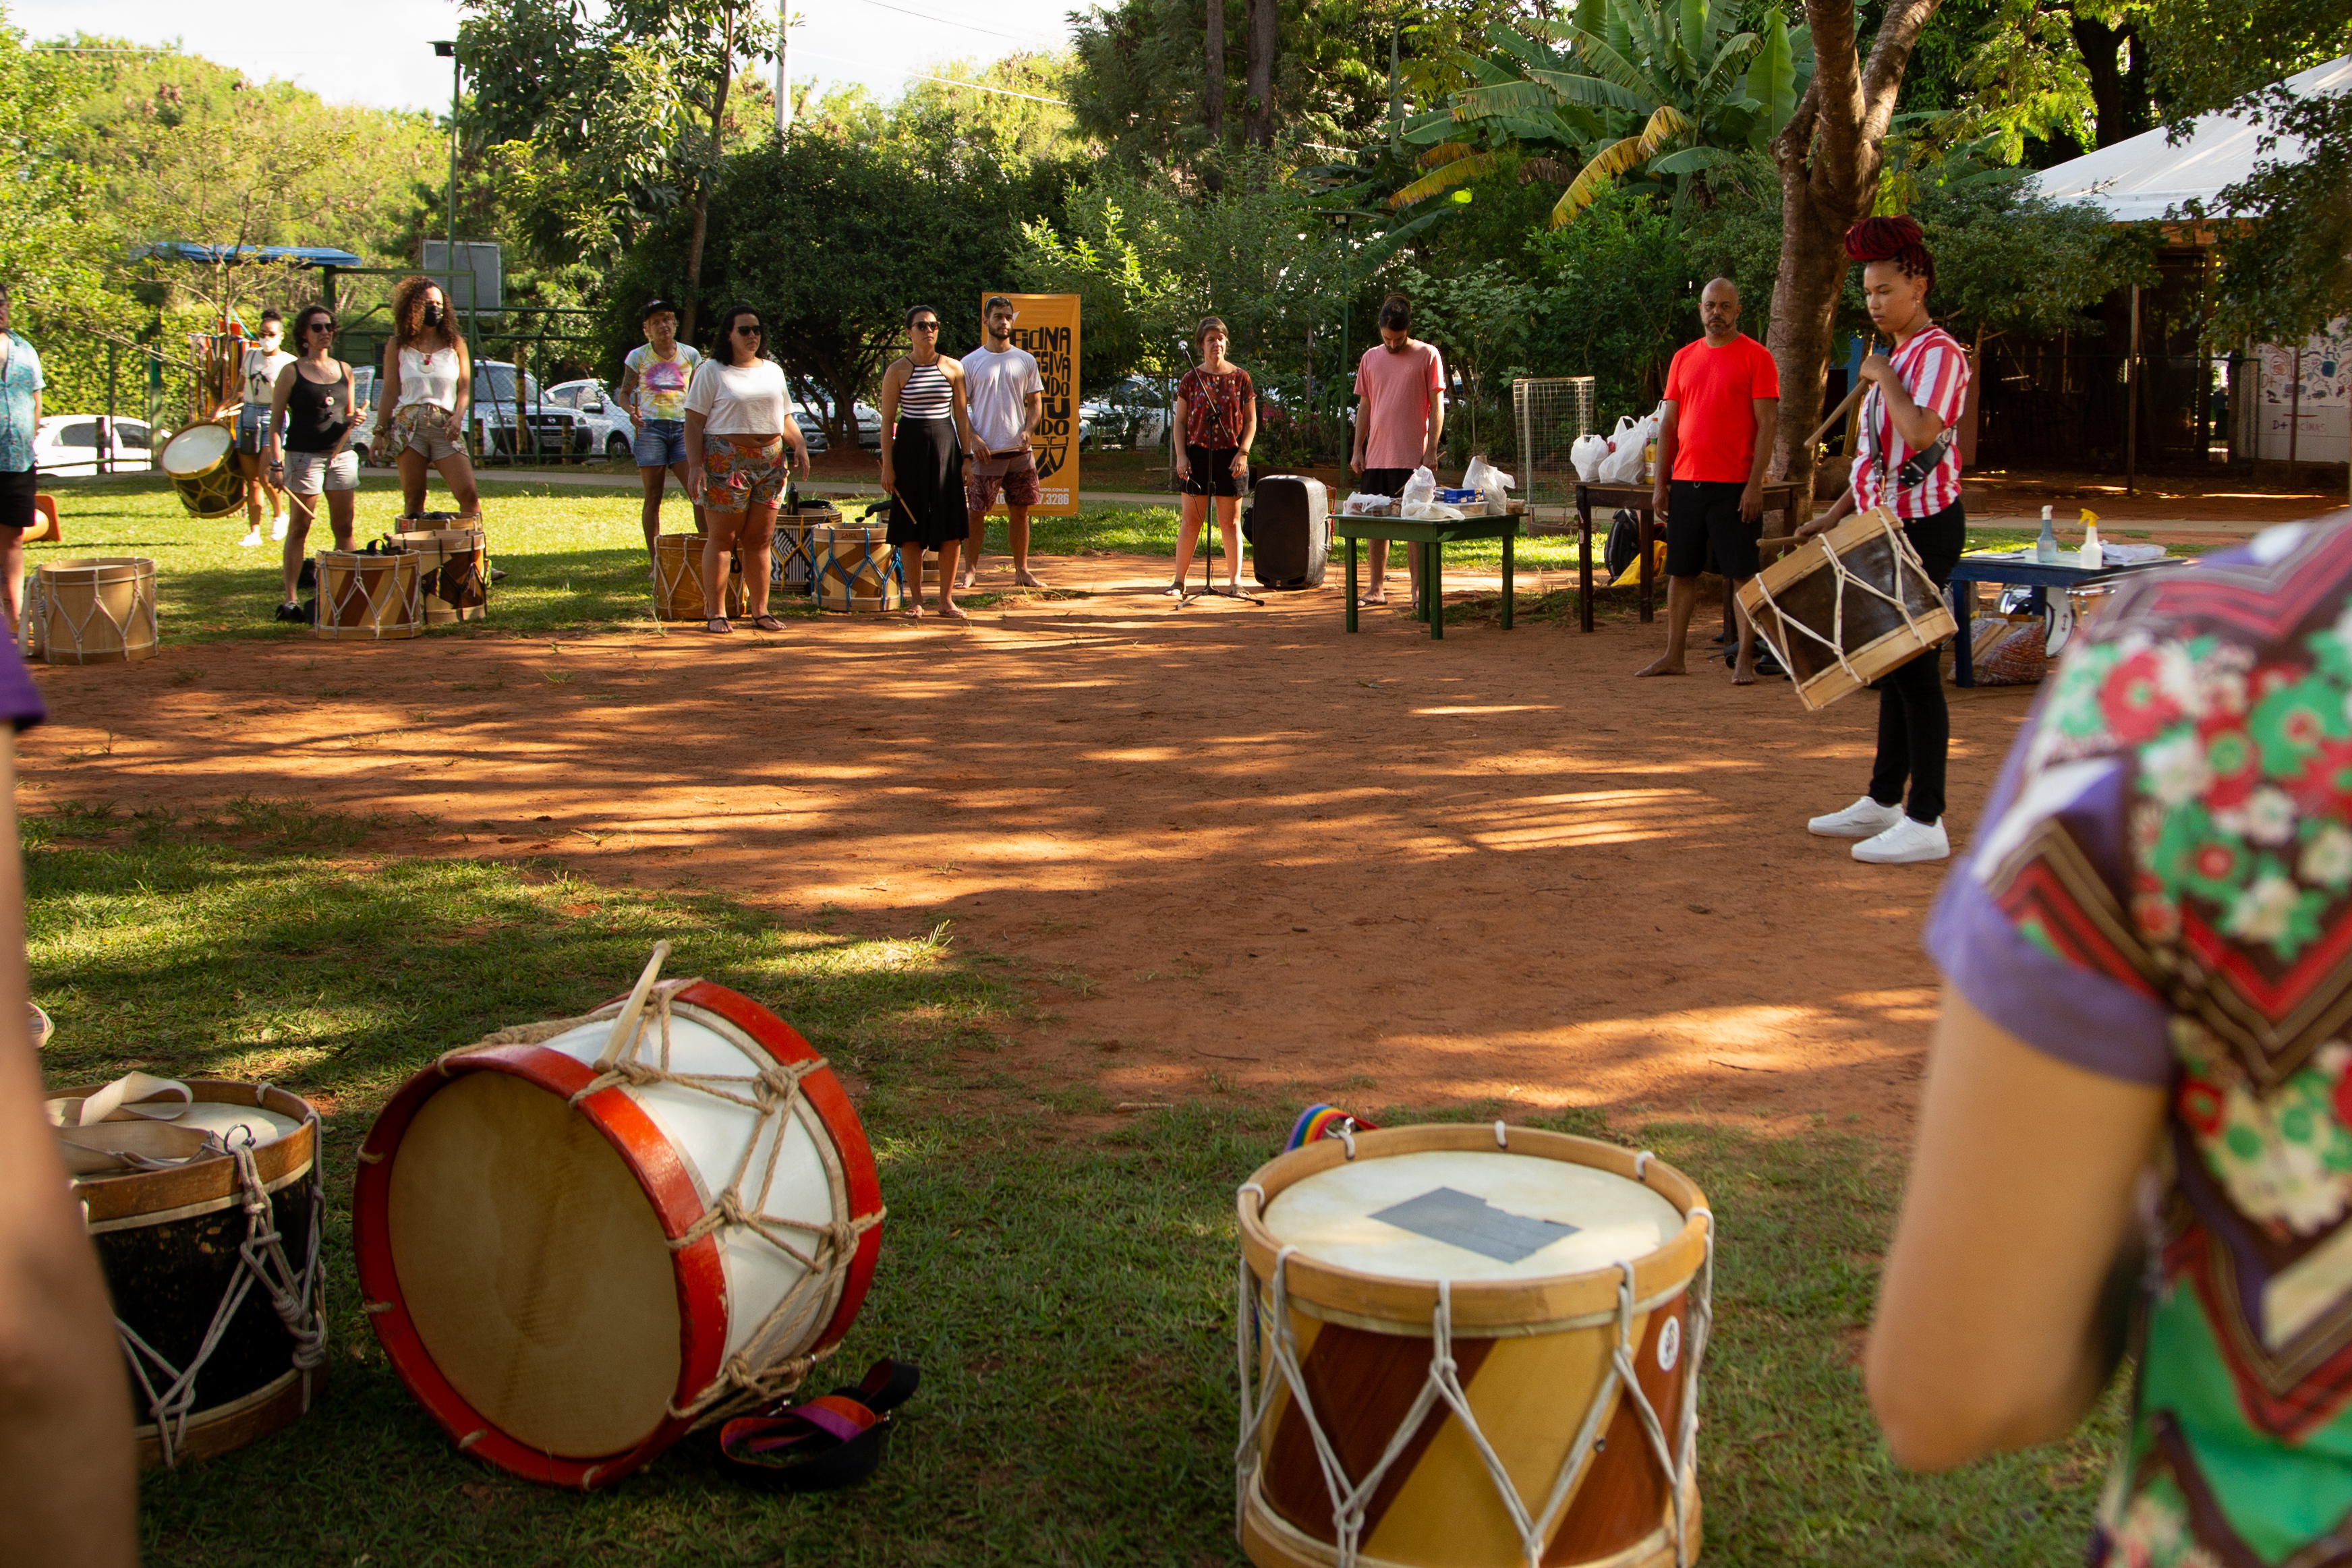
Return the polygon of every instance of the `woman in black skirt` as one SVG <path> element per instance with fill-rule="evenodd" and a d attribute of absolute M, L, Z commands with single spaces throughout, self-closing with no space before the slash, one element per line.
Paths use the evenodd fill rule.
<path fill-rule="evenodd" d="M 908 311 L 908 353 L 893 362 L 885 372 L 880 395 L 880 483 L 892 500 L 886 538 L 898 549 L 898 565 L 906 589 L 906 615 L 916 620 L 923 617 L 921 557 L 926 549 L 940 555 L 939 612 L 950 619 L 967 618 L 951 598 L 959 549 L 968 526 L 958 430 L 966 423 L 964 377 L 960 361 L 938 353 L 940 319 L 935 309 L 920 305 Z"/>

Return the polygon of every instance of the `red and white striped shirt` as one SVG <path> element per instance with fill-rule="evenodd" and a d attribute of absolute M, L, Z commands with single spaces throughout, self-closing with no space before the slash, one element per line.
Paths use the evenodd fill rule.
<path fill-rule="evenodd" d="M 1886 504 L 1899 519 L 1927 518 L 1958 502 L 1961 495 L 1961 462 L 1956 441 L 1919 485 L 1906 487 L 1898 485 L 1897 471 L 1918 451 L 1903 441 L 1876 386 L 1865 395 L 1862 417 L 1863 444 L 1851 470 L 1858 512 Z M 1970 374 L 1963 346 L 1939 327 L 1930 325 L 1895 350 L 1890 360 L 1898 379 L 1918 408 L 1937 414 L 1948 431 L 1956 428 L 1963 411 Z"/>

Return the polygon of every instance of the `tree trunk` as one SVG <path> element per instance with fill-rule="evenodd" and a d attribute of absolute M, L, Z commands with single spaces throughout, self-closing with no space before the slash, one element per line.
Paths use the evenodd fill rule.
<path fill-rule="evenodd" d="M 1204 40 L 1205 47 L 1205 70 L 1203 98 L 1204 122 L 1212 146 L 1222 143 L 1224 132 L 1226 72 L 1225 0 L 1205 0 Z"/>
<path fill-rule="evenodd" d="M 1278 43 L 1278 0 L 1247 0 L 1246 18 L 1247 75 L 1248 96 L 1244 110 L 1244 139 L 1261 149 L 1271 150 L 1275 125 L 1274 78 Z"/>
<path fill-rule="evenodd" d="M 687 287 L 679 333 L 680 340 L 691 342 L 698 325 L 699 284 L 707 234 L 709 190 L 722 165 L 724 114 L 731 81 L 736 7 L 730 1 L 722 11 L 719 75 L 712 101 L 709 147 L 705 165 L 696 177 L 687 267 Z M 718 345 L 722 357 L 729 351 L 729 345 Z"/>
<path fill-rule="evenodd" d="M 2095 147 L 2104 148 L 2151 129 L 2152 101 L 2147 77 L 2146 49 L 2132 22 L 2114 28 L 2075 12 L 2070 25 L 2095 103 Z M 2127 69 L 2119 63 L 2126 47 L 2131 58 Z"/>
<path fill-rule="evenodd" d="M 1837 307 L 1848 262 L 1842 246 L 1844 231 L 1871 210 L 1882 162 L 1883 142 L 1913 47 L 1939 0 L 1890 0 L 1866 64 L 1859 58 L 1853 6 L 1845 0 L 1806 0 L 1817 62 L 1815 74 L 1772 151 L 1782 182 L 1783 235 L 1767 340 L 1779 370 L 1782 401 L 1772 471 L 1784 479 L 1811 482 L 1815 454 L 1803 439 L 1819 422 Z"/>

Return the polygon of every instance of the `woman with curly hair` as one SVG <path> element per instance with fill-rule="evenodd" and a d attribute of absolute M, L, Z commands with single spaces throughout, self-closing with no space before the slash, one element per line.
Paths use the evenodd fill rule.
<path fill-rule="evenodd" d="M 384 411 L 374 444 L 375 461 L 398 466 L 406 517 L 419 517 L 424 509 L 430 469 L 438 469 L 462 517 L 479 517 L 478 491 L 464 444 L 472 383 L 471 357 L 441 287 L 429 278 L 415 275 L 398 284 L 393 300 L 394 332 L 383 351 L 378 407 Z"/>
<path fill-rule="evenodd" d="M 804 437 L 789 413 L 786 379 L 780 366 L 763 353 L 764 329 L 754 308 L 738 305 L 719 318 L 717 343 L 693 373 L 687 398 L 686 428 L 689 493 L 701 501 L 709 527 L 702 552 L 708 632 L 729 633 L 734 629 L 724 612 L 728 556 L 740 549 L 747 612 L 755 630 L 781 632 L 784 623 L 768 611 L 770 550 L 776 514 L 793 470 L 805 476 L 811 469 Z"/>
<path fill-rule="evenodd" d="M 1860 442 L 1848 490 L 1824 515 L 1796 530 L 1800 539 L 1821 533 L 1849 515 L 1884 506 L 1893 511 L 1938 590 L 1944 589 L 1965 545 L 1959 458 L 1952 433 L 1965 404 L 1969 371 L 1963 346 L 1931 321 L 1927 306 L 1936 270 L 1916 221 L 1899 215 L 1867 219 L 1850 228 L 1843 241 L 1848 256 L 1864 263 L 1864 293 L 1871 320 L 1894 344 L 1891 354 L 1870 354 L 1860 370 L 1870 387 L 1863 404 Z M 1911 863 L 1948 858 L 1950 842 L 1942 822 L 1949 724 L 1938 655 L 1929 649 L 1872 684 L 1881 695 L 1875 758 L 1866 794 L 1843 810 L 1811 819 L 1808 830 L 1817 835 L 1858 840 L 1852 855 L 1867 863 Z"/>

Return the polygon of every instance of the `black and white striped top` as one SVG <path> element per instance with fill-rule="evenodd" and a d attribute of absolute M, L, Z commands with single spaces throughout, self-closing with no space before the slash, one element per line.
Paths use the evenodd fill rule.
<path fill-rule="evenodd" d="M 898 405 L 900 417 L 917 419 L 942 419 L 950 417 L 951 405 L 951 387 L 935 361 L 928 365 L 914 365 L 902 389 Z"/>

